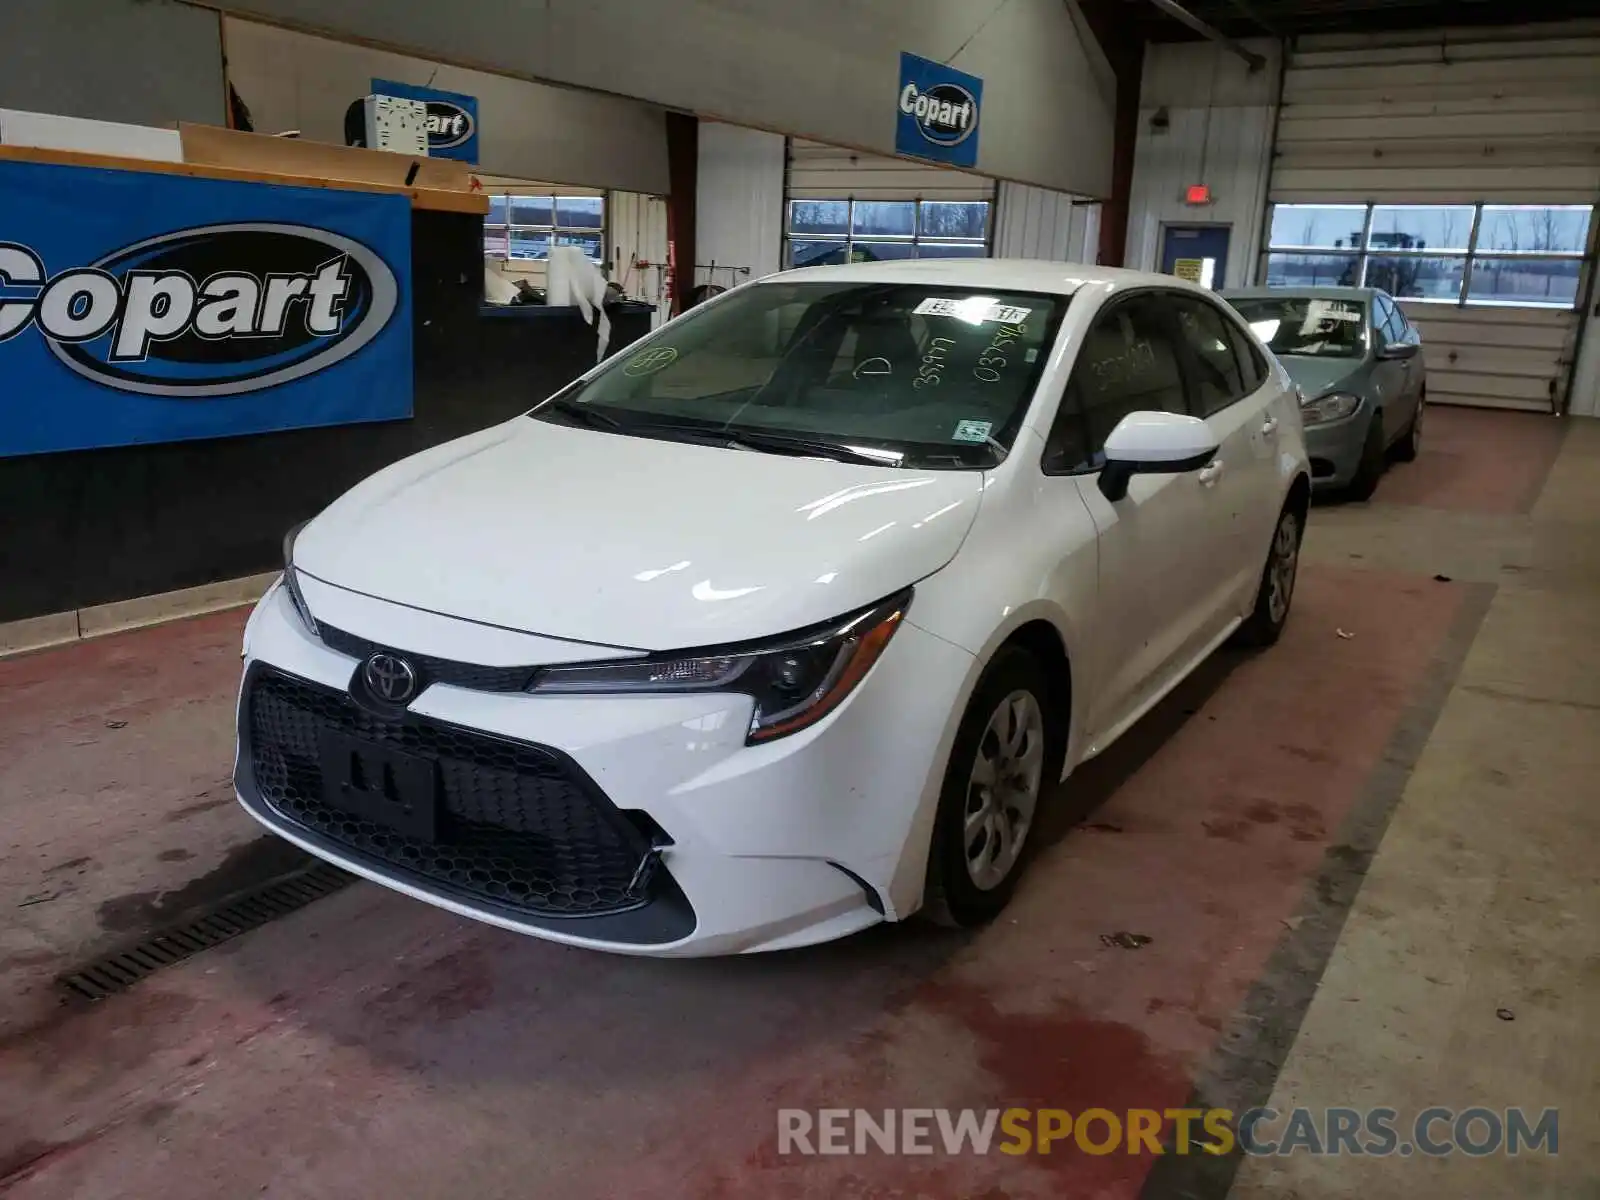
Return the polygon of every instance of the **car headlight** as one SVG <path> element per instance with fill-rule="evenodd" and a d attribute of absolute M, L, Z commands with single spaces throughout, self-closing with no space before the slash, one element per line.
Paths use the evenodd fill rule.
<path fill-rule="evenodd" d="M 1323 424 L 1347 418 L 1357 411 L 1361 403 L 1360 397 L 1344 392 L 1331 392 L 1304 403 L 1301 408 L 1303 424 L 1309 426 Z"/>
<path fill-rule="evenodd" d="M 750 695 L 755 703 L 746 743 L 768 742 L 811 726 L 832 711 L 854 690 L 883 652 L 905 615 L 912 593 L 909 589 L 885 601 L 818 629 L 765 643 L 710 650 L 690 655 L 652 656 L 635 660 L 548 668 L 539 672 L 527 689 L 534 694 L 576 694 L 734 692 Z"/>
<path fill-rule="evenodd" d="M 293 553 L 296 538 L 308 522 L 301 522 L 286 533 L 283 542 L 283 557 L 284 563 L 282 581 L 296 610 L 306 627 L 314 636 L 318 635 L 318 627 L 300 588 L 294 564 Z"/>

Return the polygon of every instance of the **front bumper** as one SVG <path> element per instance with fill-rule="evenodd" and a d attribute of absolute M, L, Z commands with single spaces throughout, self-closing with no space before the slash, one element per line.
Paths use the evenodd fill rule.
<path fill-rule="evenodd" d="M 1347 486 L 1357 473 L 1368 429 L 1373 415 L 1370 402 L 1364 399 L 1356 411 L 1348 417 L 1324 424 L 1304 427 L 1305 440 L 1313 478 L 1313 487 L 1317 489 L 1332 489 Z"/>
<path fill-rule="evenodd" d="M 345 869 L 465 916 L 568 944 L 639 954 L 687 956 L 775 949 L 828 940 L 913 911 L 921 897 L 905 881 L 919 879 L 956 701 L 974 665 L 970 655 L 906 622 L 850 699 L 814 727 L 770 744 L 745 746 L 751 701 L 739 695 L 541 696 L 432 684 L 384 727 L 349 695 L 358 662 L 308 633 L 286 593 L 276 586 L 260 602 L 247 627 L 235 788 L 245 808 L 271 830 Z M 316 792 L 311 728 L 292 706 L 311 709 L 352 732 L 435 758 L 443 783 L 441 845 L 417 844 L 327 811 Z M 500 835 L 532 856 L 530 870 L 508 875 L 491 842 Z M 457 621 L 432 617 L 428 651 L 436 654 Z M 362 598 L 380 629 L 398 606 Z M 286 761 L 308 782 L 292 797 L 283 788 Z M 453 849 L 469 843 L 489 856 L 477 859 Z M 538 858 L 542 836 L 555 858 Z"/>

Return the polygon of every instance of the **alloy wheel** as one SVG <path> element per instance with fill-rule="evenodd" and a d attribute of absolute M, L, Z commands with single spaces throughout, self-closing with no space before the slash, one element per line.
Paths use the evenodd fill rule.
<path fill-rule="evenodd" d="M 1275 535 L 1269 572 L 1268 609 L 1273 625 L 1279 624 L 1285 619 L 1292 598 L 1297 572 L 1300 539 L 1298 518 L 1291 510 L 1282 514 Z"/>
<path fill-rule="evenodd" d="M 1005 881 L 1020 857 L 1038 803 L 1045 749 L 1045 723 L 1040 703 L 1031 691 L 1017 690 L 1004 697 L 996 707 L 979 742 L 968 784 L 962 831 L 963 856 L 971 882 L 980 890 L 989 891 Z"/>

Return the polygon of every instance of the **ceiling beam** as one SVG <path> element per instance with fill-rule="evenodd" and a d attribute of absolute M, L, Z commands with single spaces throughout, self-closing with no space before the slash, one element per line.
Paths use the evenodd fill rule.
<path fill-rule="evenodd" d="M 1248 0 L 1231 0 L 1232 5 L 1242 17 L 1261 29 L 1272 37 L 1282 39 L 1283 34 L 1263 17 L 1259 13 Z"/>
<path fill-rule="evenodd" d="M 1222 46 L 1245 61 L 1252 73 L 1261 70 L 1266 64 L 1265 58 L 1244 46 L 1234 39 L 1218 30 L 1190 12 L 1175 0 L 1149 0 L 1155 7 L 1202 36 Z"/>

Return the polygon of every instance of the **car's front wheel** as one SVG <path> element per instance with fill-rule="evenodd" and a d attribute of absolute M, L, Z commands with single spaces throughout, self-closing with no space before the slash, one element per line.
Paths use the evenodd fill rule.
<path fill-rule="evenodd" d="M 997 915 L 1008 903 L 1020 875 L 1043 793 L 1060 773 L 1065 741 L 1064 706 L 1053 703 L 1051 681 L 1037 659 L 1021 647 L 1006 647 L 990 662 L 973 694 L 954 741 L 933 832 L 923 913 L 939 923 L 964 927 L 982 924 Z"/>
<path fill-rule="evenodd" d="M 1281 513 L 1263 572 L 1254 609 L 1235 634 L 1235 641 L 1242 645 L 1262 647 L 1276 643 L 1286 622 L 1293 596 L 1298 570 L 1298 558 L 1303 535 L 1303 520 L 1296 506 L 1290 503 Z"/>

